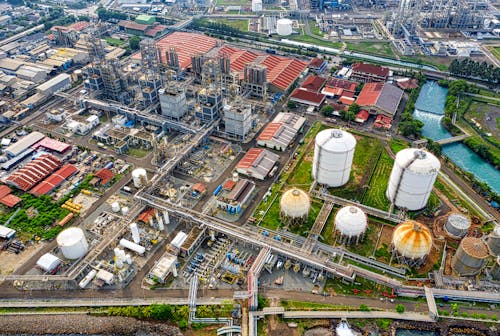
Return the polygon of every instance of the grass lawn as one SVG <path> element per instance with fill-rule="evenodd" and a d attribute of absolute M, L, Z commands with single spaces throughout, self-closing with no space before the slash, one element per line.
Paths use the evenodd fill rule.
<path fill-rule="evenodd" d="M 310 30 L 313 35 L 316 35 L 323 38 L 324 34 L 317 25 L 315 20 L 310 19 L 308 20 L 309 24 Z"/>
<path fill-rule="evenodd" d="M 215 22 L 224 24 L 237 29 L 241 31 L 246 32 L 248 31 L 248 20 L 246 19 L 212 19 L 211 22 Z"/>
<path fill-rule="evenodd" d="M 311 207 L 309 213 L 309 217 L 307 221 L 303 224 L 299 226 L 290 226 L 289 228 L 290 232 L 306 237 L 308 236 L 309 232 L 313 225 L 320 211 L 322 206 L 322 202 L 316 201 L 312 201 Z M 278 217 L 279 215 L 279 204 L 278 206 Z"/>
<path fill-rule="evenodd" d="M 377 208 L 383 210 L 389 210 L 389 203 L 385 195 L 385 193 L 388 183 L 389 178 L 392 168 L 393 164 L 393 160 L 385 150 L 384 150 L 380 156 L 379 160 L 372 176 L 369 183 L 369 187 L 363 198 L 363 204 Z"/>
<path fill-rule="evenodd" d="M 119 47 L 125 44 L 127 42 L 119 39 L 117 39 L 110 37 L 105 37 L 104 39 L 110 46 Z"/>
<path fill-rule="evenodd" d="M 494 46 L 489 46 L 488 48 L 493 55 L 499 60 L 500 60 L 500 47 Z"/>
<path fill-rule="evenodd" d="M 338 294 L 344 294 L 349 295 L 354 293 L 354 289 L 360 291 L 357 295 L 362 296 L 366 296 L 373 297 L 378 295 L 376 294 L 384 291 L 391 292 L 391 290 L 384 286 L 377 284 L 374 282 L 358 277 L 357 277 L 354 284 L 349 284 L 345 283 L 338 279 L 327 278 L 325 285 L 325 291 L 333 291 Z M 365 290 L 370 292 L 364 292 Z"/>
<path fill-rule="evenodd" d="M 451 63 L 453 59 L 446 57 L 428 56 L 416 55 L 414 56 L 401 56 L 400 58 L 401 60 L 406 61 L 413 62 L 418 64 L 434 66 L 435 67 L 442 71 L 446 71 Z"/>
<path fill-rule="evenodd" d="M 134 148 L 130 147 L 128 151 L 128 155 L 138 158 L 143 158 L 147 156 L 150 152 L 151 151 L 146 149 L 140 148 Z"/>
<path fill-rule="evenodd" d="M 346 306 L 342 305 L 335 305 L 323 303 L 313 302 L 300 301 L 288 300 L 282 300 L 281 305 L 287 310 L 305 310 L 309 311 L 322 310 L 332 310 L 330 311 L 339 310 L 359 310 L 355 307 Z"/>
<path fill-rule="evenodd" d="M 376 224 L 369 223 L 365 236 L 364 241 L 356 245 L 352 245 L 348 247 L 348 250 L 357 254 L 367 257 L 371 256 L 375 247 L 377 241 L 377 237 L 380 230 L 380 225 Z"/>
<path fill-rule="evenodd" d="M 312 173 L 312 152 L 311 155 L 311 159 L 307 154 L 298 162 L 296 167 L 293 173 L 287 181 L 288 185 L 301 186 L 307 190 L 313 181 L 311 171 Z"/>
<path fill-rule="evenodd" d="M 334 222 L 335 218 L 335 215 L 338 209 L 338 207 L 334 207 L 327 220 L 324 226 L 319 239 L 320 241 L 329 245 L 333 245 L 335 241 L 334 240 L 334 230 L 335 226 Z"/>
<path fill-rule="evenodd" d="M 325 41 L 311 36 L 305 35 L 303 33 L 299 35 L 291 35 L 286 37 L 287 39 L 296 41 L 301 42 L 307 43 L 318 46 L 322 46 L 327 47 L 340 49 L 342 46 L 342 42 L 337 42 Z"/>
<path fill-rule="evenodd" d="M 217 0 L 216 3 L 217 6 L 227 6 L 236 5 L 234 6 L 243 5 L 250 5 L 252 1 L 248 0 Z"/>
<path fill-rule="evenodd" d="M 364 136 L 362 137 L 356 137 L 357 141 L 353 161 L 350 180 L 346 185 L 338 188 L 329 188 L 330 193 L 340 197 L 354 200 L 362 198 L 363 187 L 367 184 L 373 169 L 381 152 L 384 150 L 381 142 L 377 139 Z"/>
<path fill-rule="evenodd" d="M 360 42 L 354 43 L 350 42 L 346 42 L 347 50 L 364 53 L 370 54 L 374 54 L 388 57 L 395 58 L 396 56 L 393 50 L 390 42 Z"/>
<path fill-rule="evenodd" d="M 398 139 L 392 139 L 389 143 L 390 147 L 394 154 L 396 154 L 403 149 L 408 148 L 409 146 L 409 144 L 405 141 Z"/>

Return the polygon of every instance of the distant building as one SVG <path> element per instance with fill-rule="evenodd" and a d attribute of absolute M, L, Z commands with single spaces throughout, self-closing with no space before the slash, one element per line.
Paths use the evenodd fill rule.
<path fill-rule="evenodd" d="M 374 82 L 372 83 L 366 83 L 357 98 L 356 103 L 360 106 L 365 109 L 371 114 L 383 114 L 391 118 L 393 118 L 396 113 L 403 96 L 403 90 L 389 83 L 380 83 Z"/>
<path fill-rule="evenodd" d="M 318 74 L 323 72 L 326 68 L 328 63 L 325 61 L 319 58 L 313 58 L 310 62 L 308 66 L 310 70 Z"/>
<path fill-rule="evenodd" d="M 389 75 L 389 68 L 371 64 L 357 63 L 353 64 L 350 79 L 359 81 L 367 83 L 370 82 L 384 82 L 388 79 Z"/>
<path fill-rule="evenodd" d="M 302 88 L 298 88 L 294 90 L 290 96 L 290 100 L 300 104 L 309 105 L 309 106 L 320 107 L 324 102 L 326 98 L 325 94 L 309 91 L 307 90 Z"/>

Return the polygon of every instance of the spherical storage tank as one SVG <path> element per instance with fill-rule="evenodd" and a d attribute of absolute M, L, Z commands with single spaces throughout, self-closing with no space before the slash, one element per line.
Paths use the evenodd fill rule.
<path fill-rule="evenodd" d="M 335 217 L 335 230 L 339 232 L 340 236 L 341 243 L 350 244 L 359 242 L 363 238 L 367 228 L 368 223 L 366 214 L 359 208 L 355 206 L 347 206 L 340 209 L 337 213 Z"/>
<path fill-rule="evenodd" d="M 428 200 L 440 168 L 440 162 L 434 155 L 421 149 L 410 148 L 404 149 L 398 152 L 392 169 L 386 194 L 387 198 L 398 207 L 410 210 L 419 210 L 426 206 Z"/>
<path fill-rule="evenodd" d="M 418 267 L 424 264 L 427 257 L 431 251 L 433 239 L 432 240 L 432 235 L 428 227 L 418 222 L 412 220 L 408 220 L 396 226 L 393 232 L 392 241 L 392 245 L 393 251 L 399 262 L 405 263 L 412 267 Z"/>
<path fill-rule="evenodd" d="M 84 256 L 88 251 L 88 244 L 86 238 L 82 229 L 78 228 L 68 228 L 59 234 L 56 239 L 58 246 L 65 258 L 70 259 L 78 259 Z"/>
<path fill-rule="evenodd" d="M 143 168 L 137 168 L 132 171 L 132 175 L 133 183 L 136 188 L 140 188 L 147 183 L 147 173 L 145 169 Z"/>
<path fill-rule="evenodd" d="M 318 133 L 315 139 L 315 147 L 312 174 L 317 183 L 326 185 L 330 187 L 338 187 L 347 183 L 349 179 L 356 141 L 353 135 L 345 131 L 338 129 L 327 129 Z"/>
<path fill-rule="evenodd" d="M 287 36 L 292 34 L 293 30 L 292 31 L 292 26 L 293 22 L 289 19 L 283 18 L 278 20 L 277 21 L 277 33 L 281 36 Z"/>
<path fill-rule="evenodd" d="M 310 199 L 308 195 L 303 191 L 299 189 L 294 188 L 285 192 L 282 196 L 280 202 L 280 213 L 281 217 L 285 222 L 290 223 L 299 222 L 303 220 L 307 219 L 309 213 L 310 207 Z"/>
<path fill-rule="evenodd" d="M 445 225 L 445 231 L 453 238 L 462 238 L 467 234 L 469 229 L 471 225 L 471 221 L 469 217 L 459 213 L 453 213 L 449 215 L 449 216 Z"/>
<path fill-rule="evenodd" d="M 464 237 L 462 240 L 455 254 L 452 259 L 451 265 L 453 270 L 461 276 L 473 276 L 479 274 L 487 262 L 489 256 L 489 252 L 487 244 L 482 239 L 473 237 Z"/>

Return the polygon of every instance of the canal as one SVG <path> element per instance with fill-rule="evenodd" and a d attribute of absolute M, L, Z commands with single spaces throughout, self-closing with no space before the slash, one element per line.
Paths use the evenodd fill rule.
<path fill-rule="evenodd" d="M 435 81 L 429 81 L 423 86 L 415 106 L 414 117 L 424 123 L 422 131 L 422 135 L 433 140 L 438 140 L 448 138 L 452 136 L 441 124 L 441 120 L 444 114 L 444 109 L 447 93 L 447 89 L 440 86 Z M 444 145 L 442 151 L 451 161 L 461 168 L 474 174 L 480 180 L 488 184 L 495 192 L 500 194 L 500 172 L 492 165 L 481 158 L 461 142 Z"/>

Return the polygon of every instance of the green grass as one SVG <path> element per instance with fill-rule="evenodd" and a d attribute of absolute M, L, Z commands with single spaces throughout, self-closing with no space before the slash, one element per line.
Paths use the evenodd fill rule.
<path fill-rule="evenodd" d="M 307 237 L 321 209 L 322 205 L 322 203 L 313 201 L 311 204 L 311 208 L 310 208 L 308 220 L 306 222 L 299 226 L 290 226 L 289 229 L 290 232 L 301 235 L 302 236 Z"/>
<path fill-rule="evenodd" d="M 346 185 L 338 188 L 329 188 L 330 192 L 335 195 L 344 198 L 355 200 L 361 199 L 364 186 L 368 184 L 368 180 L 380 154 L 383 150 L 382 143 L 377 139 L 364 136 L 357 138 L 357 142 L 354 154 L 350 180 Z"/>
<path fill-rule="evenodd" d="M 267 213 L 263 218 L 260 224 L 261 227 L 267 228 L 271 230 L 277 230 L 281 226 L 280 213 L 280 203 L 281 193 L 277 193 L 270 196 L 267 202 L 263 202 L 262 201 L 261 205 L 266 208 L 262 209 L 262 211 L 266 211 L 265 210 L 271 201 L 273 201 Z M 277 197 L 273 200 L 273 196 L 277 195 Z M 257 211 L 256 209 L 256 213 L 258 213 Z"/>
<path fill-rule="evenodd" d="M 336 311 L 334 310 L 349 311 L 357 310 L 359 308 L 342 305 L 336 305 L 324 303 L 312 302 L 303 301 L 287 300 L 282 300 L 280 305 L 286 309 L 284 310 L 303 310 L 310 311 L 323 310 L 327 310 Z"/>
<path fill-rule="evenodd" d="M 212 19 L 209 21 L 214 22 L 221 23 L 226 25 L 237 29 L 241 31 L 246 32 L 248 31 L 248 20 L 246 19 Z"/>
<path fill-rule="evenodd" d="M 229 6 L 233 5 L 235 6 L 250 5 L 252 1 L 248 0 L 217 0 L 216 3 L 217 6 Z"/>
<path fill-rule="evenodd" d="M 366 296 L 373 297 L 380 293 L 384 291 L 391 292 L 389 288 L 375 283 L 375 282 L 358 277 L 357 276 L 354 283 L 351 284 L 342 282 L 340 279 L 335 279 L 327 278 L 325 285 L 325 291 L 332 290 L 339 294 L 344 294 L 348 295 L 353 294 L 353 290 L 359 290 L 358 296 Z M 364 290 L 368 290 L 372 293 L 365 293 Z"/>
<path fill-rule="evenodd" d="M 296 167 L 287 182 L 290 185 L 301 186 L 308 189 L 312 182 L 313 181 L 311 171 L 312 173 L 312 160 L 304 161 L 304 158 L 301 158 L 300 162 L 298 162 Z"/>
<path fill-rule="evenodd" d="M 313 35 L 316 35 L 320 37 L 323 37 L 324 33 L 320 30 L 319 26 L 317 26 L 316 21 L 311 19 L 308 19 L 310 30 Z"/>
<path fill-rule="evenodd" d="M 150 152 L 151 151 L 143 148 L 134 148 L 130 147 L 128 151 L 128 155 L 138 158 L 143 158 L 147 156 Z"/>
<path fill-rule="evenodd" d="M 329 245 L 333 245 L 335 241 L 334 240 L 334 234 L 335 222 L 334 224 L 335 216 L 336 212 L 338 208 L 334 208 L 330 214 L 324 226 L 320 237 L 320 241 L 325 243 Z"/>
<path fill-rule="evenodd" d="M 366 231 L 364 241 L 356 245 L 352 245 L 348 247 L 348 250 L 357 254 L 367 257 L 371 256 L 375 247 L 377 241 L 377 237 L 380 230 L 380 225 L 374 225 L 370 223 Z"/>
<path fill-rule="evenodd" d="M 494 46 L 489 46 L 488 48 L 493 55 L 500 61 L 500 47 Z"/>
<path fill-rule="evenodd" d="M 346 49 L 349 50 L 362 53 L 379 55 L 395 59 L 396 55 L 393 50 L 390 42 L 355 42 L 357 43 L 350 42 L 346 42 Z"/>
<path fill-rule="evenodd" d="M 286 37 L 287 39 L 296 41 L 301 42 L 307 43 L 318 46 L 322 46 L 327 47 L 340 49 L 342 46 L 342 42 L 334 42 L 321 40 L 321 39 L 306 35 L 302 34 L 298 35 L 291 35 Z"/>
<path fill-rule="evenodd" d="M 105 37 L 104 39 L 110 46 L 119 47 L 125 44 L 127 42 L 119 39 L 117 39 L 110 37 Z"/>
<path fill-rule="evenodd" d="M 384 150 L 380 156 L 379 160 L 370 181 L 368 189 L 364 196 L 363 204 L 377 208 L 383 210 L 388 210 L 389 206 L 389 203 L 385 195 L 388 183 L 388 178 L 391 172 L 393 164 L 393 160 L 385 150 Z"/>
<path fill-rule="evenodd" d="M 478 94 L 484 96 L 498 98 L 500 98 L 500 94 L 493 91 L 488 90 L 484 89 L 480 89 Z M 498 47 L 499 48 L 500 50 L 500 47 Z"/>
<path fill-rule="evenodd" d="M 401 150 L 409 147 L 408 143 L 405 141 L 398 139 L 392 139 L 389 143 L 389 145 L 393 153 L 395 154 L 399 152 Z"/>
<path fill-rule="evenodd" d="M 452 59 L 447 57 L 441 57 L 443 58 L 432 56 L 426 56 L 417 55 L 413 56 L 401 56 L 400 59 L 404 61 L 407 61 L 412 62 L 417 64 L 434 66 L 435 67 L 439 70 L 443 71 L 447 71 L 449 66 L 451 63 Z"/>

